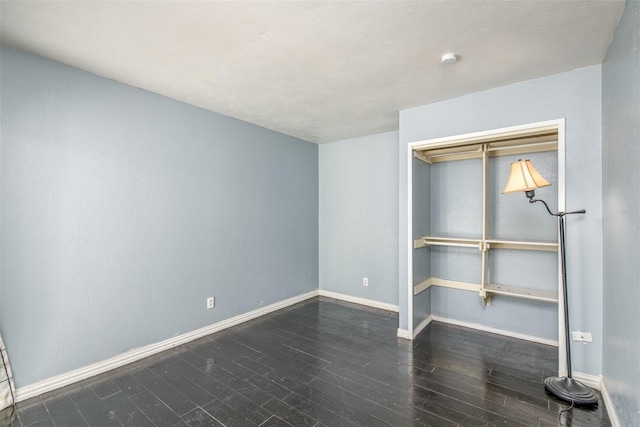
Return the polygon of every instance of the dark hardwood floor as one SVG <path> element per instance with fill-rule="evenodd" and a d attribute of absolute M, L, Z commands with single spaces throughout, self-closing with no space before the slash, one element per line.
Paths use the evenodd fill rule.
<path fill-rule="evenodd" d="M 603 403 L 595 408 L 574 408 L 562 414 L 562 425 L 559 421 L 560 412 L 569 406 L 545 393 L 542 380 L 556 372 L 557 348 L 433 322 L 412 342 L 396 338 L 398 314 L 319 297 L 138 362 L 27 401 L 20 403 L 12 426 L 31 426 L 230 426 L 465 426 L 610 426 Z"/>

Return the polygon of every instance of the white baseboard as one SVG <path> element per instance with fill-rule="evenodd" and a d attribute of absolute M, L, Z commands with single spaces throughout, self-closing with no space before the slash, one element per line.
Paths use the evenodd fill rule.
<path fill-rule="evenodd" d="M 399 328 L 397 330 L 397 337 L 409 340 L 413 339 L 412 338 L 409 333 L 407 329 L 403 329 Z"/>
<path fill-rule="evenodd" d="M 434 315 L 430 315 L 414 328 L 412 336 L 406 329 L 398 329 L 397 336 L 406 339 L 413 339 L 425 328 L 433 321 L 437 321 L 464 327 L 511 337 L 524 340 L 558 347 L 558 341 L 538 337 L 514 332 L 495 328 L 475 323 L 457 320 Z M 580 373 L 574 373 L 575 378 L 594 388 L 599 389 L 599 377 Z"/>
<path fill-rule="evenodd" d="M 323 290 L 319 290 L 319 295 L 344 301 L 367 306 L 386 310 L 395 312 L 399 312 L 399 306 L 368 299 L 361 298 L 339 293 Z"/>
<path fill-rule="evenodd" d="M 425 328 L 431 323 L 433 319 L 433 315 L 430 315 L 426 318 L 415 327 L 413 331 L 413 338 L 415 339 L 416 336 Z"/>
<path fill-rule="evenodd" d="M 287 299 L 216 323 L 166 340 L 134 349 L 97 363 L 58 375 L 20 388 L 16 389 L 16 401 L 19 402 L 114 369 L 186 343 L 222 330 L 248 321 L 317 296 L 319 291 L 315 290 L 310 292 Z"/>
<path fill-rule="evenodd" d="M 397 329 L 397 337 L 410 340 L 414 339 L 421 331 L 429 325 L 433 319 L 431 315 L 426 318 L 415 327 L 412 336 L 407 329 Z"/>
<path fill-rule="evenodd" d="M 605 380 L 601 376 L 601 382 L 600 389 L 604 403 L 612 425 L 612 427 L 623 427 L 623 426 L 617 413 L 611 397 L 607 389 Z"/>
<path fill-rule="evenodd" d="M 558 341 L 510 331 L 491 327 L 480 324 L 441 317 L 436 315 L 432 315 L 432 320 L 478 330 L 496 334 L 538 343 L 558 347 Z"/>
<path fill-rule="evenodd" d="M 576 380 L 593 389 L 600 390 L 602 383 L 602 379 L 600 375 L 595 375 L 578 372 L 572 371 L 572 377 Z"/>

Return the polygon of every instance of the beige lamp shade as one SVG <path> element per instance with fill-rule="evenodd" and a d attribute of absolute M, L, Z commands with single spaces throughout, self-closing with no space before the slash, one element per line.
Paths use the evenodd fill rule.
<path fill-rule="evenodd" d="M 529 160 L 519 160 L 516 162 L 511 163 L 510 173 L 502 194 L 517 192 L 522 192 L 534 190 L 538 188 L 549 186 L 551 185 L 546 179 L 542 177 Z"/>

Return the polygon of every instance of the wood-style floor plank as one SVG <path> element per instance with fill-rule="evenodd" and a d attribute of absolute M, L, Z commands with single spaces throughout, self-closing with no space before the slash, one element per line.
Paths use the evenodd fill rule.
<path fill-rule="evenodd" d="M 413 342 L 397 338 L 398 314 L 391 312 L 320 297 L 296 305 L 19 404 L 12 425 L 19 427 L 56 426 L 226 426 L 365 427 L 412 426 L 463 427 L 520 426 L 536 427 L 561 425 L 582 426 L 611 426 L 604 405 L 566 410 L 569 405 L 544 393 L 543 378 L 554 374 L 557 364 L 557 348 L 435 322 L 431 323 Z"/>

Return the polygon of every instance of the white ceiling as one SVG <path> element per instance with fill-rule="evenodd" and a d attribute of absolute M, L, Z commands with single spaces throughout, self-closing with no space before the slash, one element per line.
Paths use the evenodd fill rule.
<path fill-rule="evenodd" d="M 1 43 L 113 79 L 318 144 L 398 129 L 398 110 L 594 64 L 601 63 L 625 5 L 621 0 L 511 1 L 484 0 L 400 1 L 90 1 L 0 1 Z M 452 50 L 460 56 L 457 64 L 440 65 L 441 55 Z"/>

